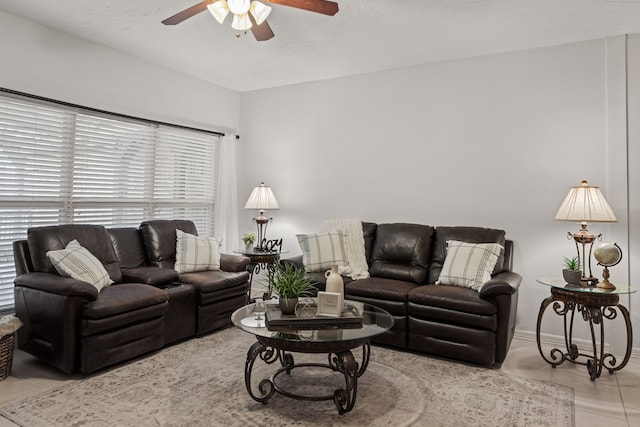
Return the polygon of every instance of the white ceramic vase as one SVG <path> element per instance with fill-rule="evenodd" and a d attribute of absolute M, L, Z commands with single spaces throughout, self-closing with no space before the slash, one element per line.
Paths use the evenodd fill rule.
<path fill-rule="evenodd" d="M 326 291 L 331 292 L 340 293 L 344 299 L 344 282 L 342 277 L 338 271 L 338 265 L 332 265 L 332 269 L 325 272 L 326 282 Z"/>

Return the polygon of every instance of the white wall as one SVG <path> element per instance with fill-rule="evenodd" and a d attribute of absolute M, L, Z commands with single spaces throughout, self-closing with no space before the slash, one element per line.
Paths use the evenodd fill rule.
<path fill-rule="evenodd" d="M 562 256 L 573 254 L 573 245 L 564 236 L 578 227 L 574 224 L 554 222 L 553 216 L 569 187 L 584 179 L 601 186 L 621 221 L 615 224 L 592 224 L 591 230 L 619 243 L 630 256 L 612 272 L 612 279 L 640 277 L 638 231 L 640 227 L 640 175 L 631 167 L 627 187 L 627 162 L 640 157 L 640 71 L 640 36 L 629 38 L 630 81 L 629 155 L 626 146 L 625 38 L 615 38 L 495 56 L 411 68 L 239 94 L 38 25 L 0 11 L 0 87 L 133 116 L 226 132 L 240 128 L 240 209 L 253 186 L 263 180 L 272 186 L 281 205 L 268 229 L 269 236 L 283 236 L 291 256 L 299 253 L 295 233 L 315 231 L 322 220 L 331 217 L 356 217 L 375 222 L 407 221 L 438 225 L 472 225 L 503 228 L 516 243 L 515 270 L 523 275 L 517 328 L 522 332 L 534 332 L 538 306 L 549 290 L 534 282 L 537 276 L 560 274 Z M 253 229 L 252 212 L 241 210 L 240 232 Z M 636 325 L 640 324 L 637 293 L 628 300 Z M 549 324 L 548 332 L 560 334 L 559 325 Z M 620 336 L 617 328 L 609 336 Z M 640 342 L 637 330 L 633 341 Z"/>
<path fill-rule="evenodd" d="M 244 202 L 252 187 L 263 180 L 272 186 L 282 210 L 269 213 L 274 217 L 269 236 L 282 236 L 291 254 L 299 254 L 295 233 L 314 232 L 323 219 L 333 217 L 355 217 L 374 222 L 415 222 L 436 225 L 470 225 L 503 228 L 515 243 L 515 270 L 523 275 L 517 324 L 521 332 L 534 332 L 540 302 L 549 295 L 549 289 L 536 283 L 536 277 L 560 275 L 563 257 L 575 253 L 573 242 L 566 239 L 567 231 L 578 231 L 578 225 L 552 220 L 568 189 L 584 179 L 601 186 L 605 195 L 612 198 L 614 210 L 626 207 L 626 183 L 610 177 L 610 170 L 620 171 L 626 177 L 626 156 L 611 155 L 625 144 L 624 119 L 624 85 L 615 85 L 621 73 L 624 77 L 624 37 L 410 68 L 245 93 L 241 95 L 240 144 L 241 155 L 240 202 Z M 592 224 L 592 232 L 626 236 L 626 215 L 616 224 Z M 560 318 L 544 324 L 547 332 L 561 335 Z M 244 211 L 243 231 L 251 229 L 252 212 Z M 612 181 L 625 187 L 609 188 Z"/>
<path fill-rule="evenodd" d="M 640 35 L 633 35 L 628 37 L 628 80 L 629 84 L 628 95 L 629 109 L 628 113 L 629 133 L 628 153 L 629 185 L 628 189 L 629 203 L 629 234 L 630 238 L 629 267 L 631 282 L 636 289 L 640 289 L 640 171 L 637 164 L 640 159 Z M 631 306 L 631 320 L 636 329 L 633 340 L 638 348 L 640 323 L 640 293 L 636 292 L 625 299 L 625 305 Z"/>
<path fill-rule="evenodd" d="M 234 131 L 238 127 L 239 104 L 239 93 L 198 80 L 132 57 L 104 46 L 82 40 L 0 11 L 0 87 L 98 109 L 159 121 L 217 131 Z"/>

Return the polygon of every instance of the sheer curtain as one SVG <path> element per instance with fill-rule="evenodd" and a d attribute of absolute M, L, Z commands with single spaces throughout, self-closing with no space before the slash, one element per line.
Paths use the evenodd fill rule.
<path fill-rule="evenodd" d="M 230 253 L 239 247 L 240 237 L 238 231 L 237 175 L 237 143 L 235 135 L 231 134 L 226 134 L 220 143 L 219 156 L 218 176 L 216 182 L 216 197 L 214 213 L 214 236 L 218 238 L 222 238 L 221 248 L 222 252 Z"/>

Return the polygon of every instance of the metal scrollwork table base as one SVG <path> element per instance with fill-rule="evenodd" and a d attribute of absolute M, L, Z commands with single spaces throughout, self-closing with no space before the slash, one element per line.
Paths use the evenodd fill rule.
<path fill-rule="evenodd" d="M 590 286 L 577 286 L 567 285 L 562 279 L 538 278 L 538 282 L 551 287 L 551 296 L 542 301 L 537 319 L 536 338 L 538 349 L 544 360 L 554 368 L 567 361 L 586 366 L 591 380 L 597 379 L 605 368 L 610 374 L 621 369 L 627 364 L 631 355 L 633 338 L 631 322 L 628 309 L 619 303 L 619 294 L 628 294 L 636 291 L 626 286 L 619 286 L 613 292 Z M 564 329 L 565 349 L 554 348 L 549 351 L 548 356 L 542 351 L 540 336 L 542 319 L 549 304 L 557 315 L 562 316 L 564 321 Z M 605 342 L 604 321 L 616 319 L 619 311 L 625 324 L 626 330 L 626 349 L 624 357 L 619 363 L 614 355 L 605 351 Z M 573 341 L 573 331 L 576 312 L 588 323 L 591 339 L 591 353 L 581 352 Z"/>
<path fill-rule="evenodd" d="M 242 320 L 252 316 L 254 303 L 238 309 L 231 316 L 234 325 L 246 332 L 253 334 L 257 340 L 248 349 L 244 372 L 245 386 L 250 397 L 256 401 L 266 404 L 276 393 L 291 398 L 306 401 L 333 401 L 340 415 L 344 414 L 352 410 L 355 404 L 358 390 L 358 380 L 365 372 L 369 364 L 371 337 L 384 333 L 393 327 L 393 317 L 383 309 L 361 302 L 345 300 L 345 306 L 359 313 L 362 318 L 361 323 L 340 325 L 335 323 L 328 327 L 298 329 L 293 323 L 281 330 L 272 330 L 267 327 L 250 327 Z M 302 370 L 309 368 L 323 368 L 339 374 L 333 393 L 320 395 L 301 395 L 286 389 L 282 375 L 289 375 L 295 370 Z M 268 378 L 251 380 L 256 361 L 261 361 L 269 365 L 279 363 L 279 368 Z M 327 363 L 295 363 L 293 353 L 327 354 Z M 358 358 L 351 351 L 357 349 Z"/>
<path fill-rule="evenodd" d="M 350 342 L 343 342 L 326 345 L 329 343 L 298 342 L 298 343 L 258 337 L 258 341 L 252 345 L 248 351 L 245 366 L 245 386 L 250 396 L 255 400 L 265 404 L 276 392 L 287 397 L 300 400 L 313 401 L 333 400 L 340 415 L 352 410 L 356 401 L 358 379 L 365 371 L 368 365 L 370 350 L 369 339 L 357 340 Z M 344 375 L 344 387 L 336 389 L 333 394 L 320 396 L 301 395 L 290 392 L 280 386 L 276 378 L 282 374 L 290 374 L 293 369 L 315 367 L 326 368 Z M 264 379 L 259 382 L 258 389 L 254 392 L 251 382 L 252 368 L 257 357 L 269 365 L 279 361 L 282 367 L 272 374 L 269 379 Z M 306 363 L 295 364 L 292 352 L 317 353 L 328 353 L 328 364 Z M 357 362 L 350 349 L 362 346 L 362 363 Z"/>

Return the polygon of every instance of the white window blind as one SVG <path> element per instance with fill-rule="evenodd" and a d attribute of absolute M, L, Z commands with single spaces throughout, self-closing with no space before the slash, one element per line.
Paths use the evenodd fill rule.
<path fill-rule="evenodd" d="M 216 163 L 215 150 L 211 150 L 217 138 L 214 134 L 207 137 L 199 137 L 183 129 L 164 126 L 158 127 L 155 160 L 154 215 L 158 218 L 180 218 L 185 217 L 185 210 L 189 211 L 192 219 L 201 235 L 211 235 L 213 231 L 213 222 L 207 219 L 213 216 L 213 207 L 216 171 L 210 166 Z"/>
<path fill-rule="evenodd" d="M 13 307 L 13 282 L 15 275 L 12 246 L 13 241 L 26 238 L 28 227 L 69 223 L 99 224 L 109 227 L 137 226 L 145 219 L 193 219 L 201 235 L 212 234 L 216 160 L 216 142 L 220 139 L 216 134 L 116 116 L 17 96 L 0 94 L 0 311 Z"/>

